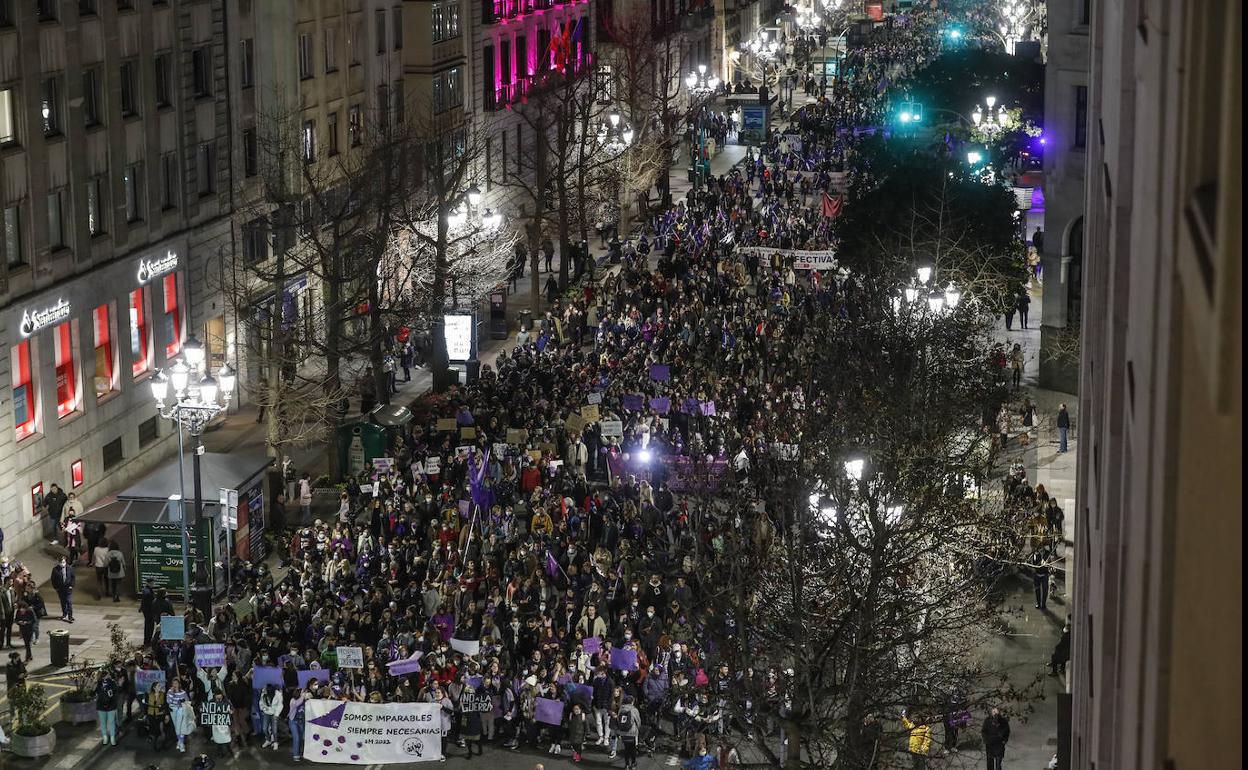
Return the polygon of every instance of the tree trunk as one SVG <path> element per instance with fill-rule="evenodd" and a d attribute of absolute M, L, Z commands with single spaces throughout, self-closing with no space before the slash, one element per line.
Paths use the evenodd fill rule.
<path fill-rule="evenodd" d="M 341 363 L 343 337 L 341 267 L 341 255 L 335 248 L 329 259 L 331 269 L 326 272 L 330 279 L 326 281 L 325 293 L 326 341 L 326 369 L 325 388 L 328 393 L 335 394 L 342 392 Z M 345 421 L 347 410 L 339 410 L 336 405 L 331 408 L 329 421 L 330 437 L 325 446 L 325 455 L 331 478 L 335 481 L 341 480 L 341 470 L 338 456 L 337 439 L 338 430 Z"/>

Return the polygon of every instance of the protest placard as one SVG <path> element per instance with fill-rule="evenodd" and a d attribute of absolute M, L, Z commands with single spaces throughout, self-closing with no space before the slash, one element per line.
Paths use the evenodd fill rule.
<path fill-rule="evenodd" d="M 298 683 L 300 688 L 306 689 L 310 681 L 315 680 L 321 683 L 329 681 L 330 671 L 323 669 L 314 669 L 310 670 L 302 670 L 297 672 Z"/>
<path fill-rule="evenodd" d="M 452 417 L 453 418 L 440 418 L 437 420 L 436 429 L 440 432 L 454 432 L 458 427 L 456 419 Z"/>
<path fill-rule="evenodd" d="M 506 443 L 513 445 L 523 445 L 527 440 L 528 429 L 521 429 L 509 428 L 506 433 Z"/>
<path fill-rule="evenodd" d="M 565 421 L 565 428 L 569 433 L 578 434 L 582 433 L 586 426 L 586 421 L 580 414 L 573 413 L 568 415 Z"/>
<path fill-rule="evenodd" d="M 631 649 L 612 649 L 610 653 L 610 666 L 612 669 L 628 671 L 636 671 L 638 668 L 636 651 Z"/>
<path fill-rule="evenodd" d="M 201 668 L 216 667 L 222 667 L 226 665 L 224 644 L 196 644 L 194 651 L 194 658 L 196 666 Z"/>
<path fill-rule="evenodd" d="M 461 439 L 475 439 L 477 434 L 474 426 L 466 426 L 461 428 L 460 429 L 460 435 Z"/>
<path fill-rule="evenodd" d="M 438 475 L 440 472 L 440 466 L 441 460 L 440 456 L 430 456 L 425 459 L 424 465 L 426 474 L 431 475 Z"/>
<path fill-rule="evenodd" d="M 162 684 L 166 681 L 166 676 L 164 670 L 144 670 L 140 669 L 135 671 L 135 683 L 136 691 L 140 693 L 144 693 L 148 692 L 153 684 L 158 682 Z"/>
<path fill-rule="evenodd" d="M 493 703 L 491 698 L 488 694 L 482 693 L 463 693 L 460 698 L 460 704 L 463 713 L 486 713 L 492 711 L 493 707 Z"/>
<path fill-rule="evenodd" d="M 169 642 L 179 642 L 183 640 L 185 635 L 185 618 L 180 615 L 167 615 L 160 618 L 160 636 L 162 641 Z"/>
<path fill-rule="evenodd" d="M 600 423 L 601 434 L 603 438 L 622 437 L 623 433 L 623 422 L 620 420 L 602 420 Z"/>
<path fill-rule="evenodd" d="M 597 422 L 600 418 L 600 413 L 599 406 L 595 404 L 581 407 L 580 412 L 582 418 L 588 423 Z"/>
<path fill-rule="evenodd" d="M 389 457 L 381 457 L 372 459 L 372 464 L 374 469 L 382 473 L 387 473 L 394 468 L 394 459 Z"/>
<path fill-rule="evenodd" d="M 602 394 L 597 392 L 592 392 L 587 395 L 587 403 L 592 405 L 596 405 L 601 404 L 602 400 Z"/>
<path fill-rule="evenodd" d="M 591 655 L 598 654 L 601 650 L 601 641 L 597 636 L 584 638 L 582 644 L 584 652 Z"/>
<path fill-rule="evenodd" d="M 649 399 L 649 407 L 659 414 L 667 414 L 670 409 L 671 399 L 667 397 L 658 397 Z"/>
<path fill-rule="evenodd" d="M 539 450 L 529 450 L 525 453 L 534 461 L 540 461 L 542 457 L 542 452 Z"/>
<path fill-rule="evenodd" d="M 564 704 L 560 700 L 544 698 L 536 698 L 536 704 L 535 717 L 536 721 L 545 724 L 559 726 L 562 721 Z"/>
<path fill-rule="evenodd" d="M 205 726 L 220 725 L 227 725 L 231 724 L 232 710 L 231 704 L 227 701 L 208 701 L 202 707 L 200 713 L 200 724 Z"/>
<path fill-rule="evenodd" d="M 474 656 L 478 654 L 480 649 L 480 642 L 477 640 L 465 640 L 453 638 L 450 641 L 451 649 L 467 656 Z"/>
<path fill-rule="evenodd" d="M 361 647 L 357 646 L 338 646 L 336 649 L 338 666 L 341 668 L 363 668 L 363 652 Z"/>
<path fill-rule="evenodd" d="M 644 396 L 640 394 L 624 394 L 622 401 L 622 405 L 625 410 L 635 412 L 641 411 L 644 407 Z"/>
<path fill-rule="evenodd" d="M 652 364 L 649 369 L 649 375 L 652 380 L 659 381 L 666 381 L 670 380 L 670 365 L 664 364 Z"/>
<path fill-rule="evenodd" d="M 458 457 L 465 457 L 469 456 L 474 448 L 472 445 L 460 445 L 455 448 L 455 452 Z"/>
<path fill-rule="evenodd" d="M 253 666 L 252 671 L 252 683 L 253 689 L 259 690 L 270 684 L 279 688 L 283 687 L 284 680 L 281 668 L 274 666 Z"/>
<path fill-rule="evenodd" d="M 501 461 L 508 451 L 508 444 L 504 443 L 492 443 L 492 450 L 495 458 Z"/>

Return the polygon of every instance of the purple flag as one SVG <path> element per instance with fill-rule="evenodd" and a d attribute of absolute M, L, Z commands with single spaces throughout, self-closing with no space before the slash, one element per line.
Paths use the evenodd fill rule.
<path fill-rule="evenodd" d="M 598 637 L 594 636 L 585 638 L 582 642 L 584 652 L 591 655 L 597 655 L 601 650 L 601 641 Z"/>
<path fill-rule="evenodd" d="M 252 684 L 254 690 L 262 690 L 267 684 L 272 684 L 279 688 L 283 687 L 283 677 L 281 668 L 273 667 L 257 666 L 252 669 Z"/>
<path fill-rule="evenodd" d="M 393 661 L 388 664 L 389 675 L 398 676 L 421 672 L 421 667 L 418 661 L 423 654 L 423 651 L 417 651 L 408 658 L 401 660 Z"/>
<path fill-rule="evenodd" d="M 536 705 L 535 718 L 537 722 L 556 726 L 561 724 L 562 720 L 564 705 L 562 701 L 553 699 L 543 698 L 536 698 Z"/>
<path fill-rule="evenodd" d="M 629 671 L 636 671 L 638 668 L 636 651 L 631 649 L 612 649 L 610 653 L 610 667 L 613 669 Z"/>
<path fill-rule="evenodd" d="M 667 414 L 670 409 L 671 400 L 667 397 L 658 397 L 649 399 L 649 407 L 660 414 Z"/>
<path fill-rule="evenodd" d="M 545 564 L 548 575 L 553 578 L 560 570 L 560 566 L 548 550 L 546 553 L 546 562 Z"/>
<path fill-rule="evenodd" d="M 700 403 L 700 408 L 702 416 L 716 416 L 716 406 L 714 400 Z"/>
<path fill-rule="evenodd" d="M 666 381 L 670 379 L 670 366 L 666 364 L 651 364 L 649 371 L 649 375 L 652 380 L 659 381 Z"/>
<path fill-rule="evenodd" d="M 644 406 L 644 397 L 640 394 L 625 394 L 623 397 L 623 407 L 626 411 L 637 412 L 641 411 Z"/>

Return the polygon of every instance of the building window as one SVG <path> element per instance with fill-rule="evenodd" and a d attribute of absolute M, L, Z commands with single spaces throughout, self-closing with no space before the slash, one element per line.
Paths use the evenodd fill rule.
<path fill-rule="evenodd" d="M 175 357 L 182 350 L 183 336 L 183 328 L 178 289 L 178 273 L 174 272 L 163 276 L 162 281 L 165 327 L 166 348 L 165 352 L 167 360 Z"/>
<path fill-rule="evenodd" d="M 310 34 L 301 34 L 298 38 L 298 55 L 299 75 L 301 79 L 308 79 L 313 77 L 313 60 L 312 37 Z"/>
<path fill-rule="evenodd" d="M 0 28 L 9 28 L 14 26 L 14 20 L 12 4 L 14 0 L 0 0 Z"/>
<path fill-rule="evenodd" d="M 242 88 L 249 88 L 254 86 L 254 40 L 250 38 L 240 41 L 240 83 Z"/>
<path fill-rule="evenodd" d="M 126 218 L 128 222 L 135 222 L 141 220 L 143 216 L 142 203 L 141 164 L 133 164 L 126 167 L 123 176 L 123 182 L 125 197 Z"/>
<path fill-rule="evenodd" d="M 150 338 L 147 305 L 147 290 L 143 286 L 131 292 L 129 298 L 130 341 L 131 348 L 132 374 L 136 379 L 150 371 L 152 363 L 150 353 Z"/>
<path fill-rule="evenodd" d="M 402 12 L 402 8 L 397 6 L 392 9 L 392 21 L 394 30 L 393 34 L 394 38 L 393 47 L 396 52 L 402 49 L 403 41 Z"/>
<path fill-rule="evenodd" d="M 41 87 L 41 112 L 44 136 L 55 136 L 61 132 L 60 84 L 55 76 L 44 80 Z"/>
<path fill-rule="evenodd" d="M 310 163 L 316 161 L 316 146 L 315 121 L 306 121 L 303 123 L 301 144 L 302 146 L 302 154 L 304 162 Z"/>
<path fill-rule="evenodd" d="M 324 64 L 326 73 L 336 72 L 338 68 L 336 56 L 336 41 L 338 34 L 338 27 L 331 26 L 325 30 L 324 37 Z"/>
<path fill-rule="evenodd" d="M 117 390 L 117 380 L 116 351 L 113 344 L 112 311 L 111 304 L 102 304 L 93 310 L 94 364 L 94 386 L 97 400 L 101 400 Z"/>
<path fill-rule="evenodd" d="M 119 71 L 119 75 L 121 86 L 121 112 L 123 117 L 131 117 L 139 114 L 139 87 L 137 65 L 135 61 L 122 62 Z"/>
<path fill-rule="evenodd" d="M 402 81 L 396 81 L 392 88 L 393 100 L 394 121 L 396 125 L 402 125 L 405 118 L 404 90 Z"/>
<path fill-rule="evenodd" d="M 115 441 L 110 442 L 103 447 L 102 456 L 102 467 L 104 472 L 107 473 L 114 469 L 124 461 L 124 454 L 122 438 L 118 437 Z"/>
<path fill-rule="evenodd" d="M 361 109 L 359 105 L 353 105 L 349 108 L 348 115 L 348 125 L 349 143 L 351 147 L 357 147 L 361 144 L 362 138 Z"/>
<path fill-rule="evenodd" d="M 70 471 L 71 481 L 71 488 L 76 489 L 82 486 L 84 482 L 83 460 L 79 459 L 71 463 Z"/>
<path fill-rule="evenodd" d="M 433 100 L 435 113 L 440 113 L 462 105 L 462 98 L 460 72 L 459 68 L 453 68 L 436 76 L 433 81 Z"/>
<path fill-rule="evenodd" d="M 384 9 L 378 9 L 375 13 L 376 53 L 383 54 L 387 51 L 386 40 L 386 14 Z"/>
<path fill-rule="evenodd" d="M 338 121 L 338 114 L 336 111 L 328 114 L 327 119 L 327 127 L 328 155 L 333 156 L 339 154 Z"/>
<path fill-rule="evenodd" d="M 103 202 L 104 185 L 102 177 L 94 177 L 86 182 L 87 194 L 87 208 L 88 230 L 91 236 L 102 235 L 105 231 L 105 226 L 103 214 L 104 209 Z"/>
<path fill-rule="evenodd" d="M 212 54 L 210 46 L 203 46 L 192 51 L 193 85 L 193 95 L 197 98 L 208 97 L 212 95 Z"/>
<path fill-rule="evenodd" d="M 383 131 L 389 128 L 390 106 L 389 86 L 385 84 L 377 85 L 377 128 Z"/>
<path fill-rule="evenodd" d="M 22 251 L 22 243 L 20 223 L 20 209 L 18 203 L 4 209 L 3 216 L 5 259 L 7 265 L 11 268 L 22 265 L 25 261 Z"/>
<path fill-rule="evenodd" d="M 362 25 L 358 22 L 350 23 L 348 38 L 349 65 L 359 65 L 361 62 L 362 52 L 364 44 L 363 39 Z"/>
<path fill-rule="evenodd" d="M 268 254 L 267 229 L 263 219 L 258 218 L 243 225 L 242 230 L 242 247 L 244 261 L 248 264 L 253 264 L 267 260 Z"/>
<path fill-rule="evenodd" d="M 168 53 L 163 53 L 156 56 L 154 60 L 155 79 L 155 100 L 157 108 L 166 108 L 172 104 L 173 61 L 172 55 Z"/>
<path fill-rule="evenodd" d="M 79 16 L 94 16 L 97 12 L 97 0 L 79 0 Z"/>
<path fill-rule="evenodd" d="M 199 145 L 197 149 L 197 169 L 198 191 L 200 195 L 208 195 L 215 192 L 216 184 L 216 155 L 215 146 L 210 142 L 206 142 Z"/>
<path fill-rule="evenodd" d="M 0 92 L 0 146 L 12 144 L 17 142 L 16 97 L 13 88 L 2 88 Z"/>
<path fill-rule="evenodd" d="M 1075 103 L 1074 148 L 1079 149 L 1086 148 L 1087 132 L 1087 108 L 1088 86 L 1075 86 Z"/>
<path fill-rule="evenodd" d="M 176 153 L 164 153 L 161 158 L 162 180 L 162 207 L 166 210 L 178 207 L 178 159 Z"/>
<path fill-rule="evenodd" d="M 80 410 L 80 402 L 78 396 L 77 375 L 75 364 L 72 322 L 67 321 L 56 326 L 53 334 L 56 371 L 57 419 L 63 419 Z"/>
<path fill-rule="evenodd" d="M 485 165 L 486 191 L 489 192 L 492 188 L 493 178 L 492 155 L 492 149 L 493 143 L 492 138 L 487 136 L 485 148 Z"/>
<path fill-rule="evenodd" d="M 37 17 L 40 22 L 49 22 L 57 20 L 57 6 L 60 0 L 36 0 L 35 4 Z"/>
<path fill-rule="evenodd" d="M 31 491 L 32 513 L 35 518 L 39 518 L 43 504 L 44 495 L 42 481 L 31 486 Z"/>
<path fill-rule="evenodd" d="M 100 106 L 99 71 L 95 69 L 88 69 L 83 72 L 83 108 L 84 124 L 88 127 L 99 125 L 102 121 Z"/>
<path fill-rule="evenodd" d="M 437 43 L 453 39 L 459 36 L 459 6 L 457 2 L 449 2 L 433 3 L 432 8 L 432 42 Z"/>
<path fill-rule="evenodd" d="M 244 173 L 245 177 L 254 177 L 258 172 L 258 156 L 257 133 L 255 128 L 247 128 L 243 130 L 242 140 L 243 138 Z"/>
<path fill-rule="evenodd" d="M 25 340 L 11 347 L 11 363 L 15 434 L 17 442 L 38 433 L 36 385 L 33 377 L 35 370 L 32 360 L 32 344 L 30 340 Z"/>
<path fill-rule="evenodd" d="M 63 192 L 58 190 L 47 194 L 47 213 L 49 246 L 53 249 L 59 249 L 65 246 L 63 218 Z"/>
<path fill-rule="evenodd" d="M 153 416 L 139 424 L 138 435 L 139 447 L 143 448 L 151 444 L 159 439 L 159 417 Z"/>

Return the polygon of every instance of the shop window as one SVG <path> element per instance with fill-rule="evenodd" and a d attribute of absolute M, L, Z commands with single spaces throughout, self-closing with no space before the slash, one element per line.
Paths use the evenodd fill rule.
<path fill-rule="evenodd" d="M 183 339 L 183 330 L 178 292 L 177 273 L 170 273 L 162 278 L 164 309 L 166 350 L 166 359 L 172 359 L 181 351 Z"/>
<path fill-rule="evenodd" d="M 57 408 L 58 419 L 65 419 L 80 410 L 79 392 L 73 342 L 73 322 L 68 321 L 55 326 L 54 335 Z"/>
<path fill-rule="evenodd" d="M 24 340 L 11 348 L 11 367 L 15 433 L 17 442 L 38 433 L 36 386 L 34 379 L 34 369 L 31 340 Z"/>
<path fill-rule="evenodd" d="M 83 461 L 79 459 L 71 463 L 70 473 L 71 479 L 71 488 L 75 489 L 81 487 L 84 482 Z"/>
<path fill-rule="evenodd" d="M 31 488 L 32 516 L 36 518 L 41 514 L 41 510 L 43 506 L 43 501 L 44 495 L 42 482 L 34 484 Z"/>
<path fill-rule="evenodd" d="M 105 304 L 95 308 L 93 312 L 93 333 L 95 357 L 94 382 L 97 399 L 102 399 L 117 390 L 115 348 L 113 344 L 113 333 L 111 319 L 111 305 Z"/>
<path fill-rule="evenodd" d="M 149 322 L 148 318 L 146 289 L 142 287 L 131 291 L 129 301 L 130 342 L 131 347 L 132 373 L 134 377 L 138 378 L 151 370 Z"/>

